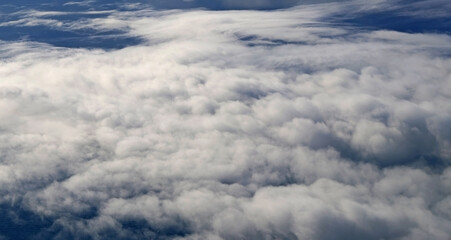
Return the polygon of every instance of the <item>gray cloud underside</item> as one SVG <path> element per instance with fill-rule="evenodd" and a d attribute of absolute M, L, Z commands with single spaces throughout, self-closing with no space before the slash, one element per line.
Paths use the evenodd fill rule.
<path fill-rule="evenodd" d="M 152 238 L 198 239 L 449 239 L 451 232 L 451 127 L 451 39 L 448 35 L 411 34 L 389 31 L 359 31 L 355 29 L 321 25 L 317 21 L 331 5 L 270 12 L 210 12 L 204 11 L 119 13 L 68 26 L 72 28 L 127 29 L 130 34 L 147 40 L 146 44 L 113 51 L 56 48 L 45 44 L 22 42 L 1 42 L 0 80 L 0 203 L 10 208 L 11 219 L 20 226 L 22 220 L 14 214 L 15 209 L 24 209 L 52 223 L 35 234 L 35 238 L 132 239 Z"/>

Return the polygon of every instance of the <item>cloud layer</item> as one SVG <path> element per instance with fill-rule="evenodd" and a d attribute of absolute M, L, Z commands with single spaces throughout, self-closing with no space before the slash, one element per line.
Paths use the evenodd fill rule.
<path fill-rule="evenodd" d="M 117 50 L 60 48 L 37 42 L 0 42 L 0 201 L 4 239 L 69 239 L 337 239 L 449 239 L 451 219 L 451 58 L 451 36 L 436 34 L 413 34 L 384 30 L 372 31 L 323 23 L 319 20 L 341 8 L 335 4 L 322 4 L 269 12 L 245 11 L 216 12 L 206 11 L 174 11 L 158 12 L 147 10 L 115 12 L 110 15 L 54 26 L 58 28 L 104 31 L 117 30 L 142 39 L 144 43 Z"/>

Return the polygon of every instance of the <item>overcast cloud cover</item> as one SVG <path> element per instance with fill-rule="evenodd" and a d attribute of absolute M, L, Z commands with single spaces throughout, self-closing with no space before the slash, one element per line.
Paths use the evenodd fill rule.
<path fill-rule="evenodd" d="M 0 35 L 0 92 L 0 239 L 290 239 L 313 240 L 340 239 L 451 239 L 451 37 L 440 13 L 451 7 L 447 1 L 345 1 L 295 5 L 297 1 L 243 1 L 225 0 L 215 2 L 189 1 L 172 6 L 159 6 L 163 1 L 109 4 L 98 1 L 67 2 L 57 11 L 39 1 L 34 5 L 0 5 L 4 13 L 0 27 L 11 32 Z M 438 23 L 417 31 L 401 31 L 349 21 L 384 13 L 384 19 L 403 19 Z M 187 4 L 208 9 L 187 9 Z M 291 7 L 269 11 L 252 10 Z M 230 8 L 244 11 L 215 11 Z"/>

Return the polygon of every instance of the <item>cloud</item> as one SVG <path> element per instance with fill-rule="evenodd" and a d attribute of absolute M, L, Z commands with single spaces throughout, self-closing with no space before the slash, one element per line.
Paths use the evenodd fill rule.
<path fill-rule="evenodd" d="M 0 180 L 2 223 L 22 231 L 2 230 L 3 237 L 12 239 L 19 231 L 24 238 L 169 239 L 446 239 L 450 236 L 451 135 L 448 129 L 451 117 L 451 62 L 449 57 L 451 38 L 443 34 L 417 34 L 383 30 L 369 30 L 325 24 L 319 21 L 340 8 L 338 4 L 323 4 L 273 11 L 166 11 L 140 10 L 114 12 L 110 15 L 70 22 L 65 28 L 101 31 L 120 30 L 131 36 L 142 38 L 143 43 L 116 50 L 61 48 L 42 43 L 25 42 L 0 42 Z"/>

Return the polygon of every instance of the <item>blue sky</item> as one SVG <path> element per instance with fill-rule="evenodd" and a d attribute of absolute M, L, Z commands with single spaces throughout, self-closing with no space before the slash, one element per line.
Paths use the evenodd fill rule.
<path fill-rule="evenodd" d="M 157 11 L 175 9 L 196 9 L 227 10 L 273 10 L 296 6 L 308 5 L 316 3 L 327 3 L 327 1 L 298 1 L 294 0 L 280 1 L 260 1 L 256 0 L 250 1 L 237 1 L 233 0 L 213 1 L 194 0 L 190 1 L 177 0 L 165 1 L 67 1 L 29 1 L 23 0 L 13 4 L 6 4 L 0 5 L 0 11 L 3 12 L 2 21 L 6 22 L 21 19 L 24 11 L 34 10 L 43 11 L 58 11 L 66 14 L 40 16 L 41 19 L 50 20 L 54 19 L 68 24 L 87 18 L 100 18 L 109 16 L 114 11 L 125 11 L 143 9 L 153 9 Z M 333 1 L 333 3 L 340 3 L 343 9 L 323 16 L 321 22 L 342 26 L 350 25 L 365 30 L 382 29 L 413 33 L 444 33 L 448 34 L 451 30 L 451 17 L 447 14 L 451 7 L 447 1 L 439 0 L 427 1 L 391 1 L 387 2 L 381 1 L 369 2 Z M 29 26 L 15 25 L 0 26 L 0 39 L 8 41 L 27 39 L 33 41 L 43 42 L 58 46 L 69 47 L 114 48 L 120 48 L 141 43 L 140 39 L 128 36 L 124 36 L 124 32 L 115 30 L 107 32 L 93 32 L 93 29 L 86 30 L 57 28 L 43 24 Z M 94 13 L 86 13 L 90 11 Z"/>
<path fill-rule="evenodd" d="M 306 239 L 310 240 L 345 239 L 449 239 L 451 219 L 451 68 L 450 2 L 442 0 L 407 1 L 263 1 L 41 1 L 0 3 L 0 239 Z"/>

